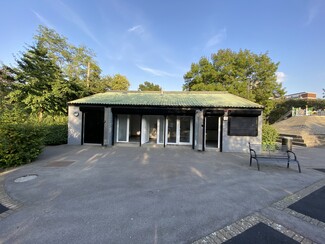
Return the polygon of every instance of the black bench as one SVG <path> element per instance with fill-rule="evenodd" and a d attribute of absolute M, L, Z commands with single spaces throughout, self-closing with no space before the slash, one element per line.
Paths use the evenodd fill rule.
<path fill-rule="evenodd" d="M 257 155 L 256 150 L 253 149 L 251 143 L 249 143 L 250 159 L 250 167 L 252 164 L 253 159 L 256 161 L 258 170 L 260 170 L 259 160 L 260 161 L 286 161 L 287 163 L 287 168 L 289 168 L 290 161 L 291 162 L 296 162 L 298 166 L 299 173 L 301 173 L 301 170 L 299 162 L 297 159 L 296 154 L 290 150 L 286 150 L 286 152 L 278 153 L 280 152 L 273 152 L 270 150 L 268 150 L 268 153 L 264 154 L 258 154 Z"/>

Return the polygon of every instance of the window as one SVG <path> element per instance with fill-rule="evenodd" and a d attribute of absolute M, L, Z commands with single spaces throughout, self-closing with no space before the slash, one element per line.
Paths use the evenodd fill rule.
<path fill-rule="evenodd" d="M 228 122 L 228 135 L 231 136 L 257 136 L 258 134 L 258 117 L 248 117 L 234 116 L 230 116 Z"/>

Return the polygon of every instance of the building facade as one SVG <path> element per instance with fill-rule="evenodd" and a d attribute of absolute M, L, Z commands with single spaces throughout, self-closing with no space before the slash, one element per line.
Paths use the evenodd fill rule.
<path fill-rule="evenodd" d="M 181 145 L 191 147 L 196 150 L 202 151 L 210 149 L 226 152 L 246 152 L 248 142 L 260 145 L 262 132 L 262 106 L 237 96 L 223 92 L 141 92 L 129 91 L 125 92 L 109 91 L 69 102 L 68 144 L 79 145 L 88 143 L 99 144 L 106 146 L 112 146 L 120 144 L 134 144 L 140 146 L 151 144 L 159 145 L 163 147 L 175 145 Z"/>
<path fill-rule="evenodd" d="M 316 97 L 316 93 L 310 92 L 299 92 L 301 93 L 297 93 L 286 95 L 285 96 L 286 99 L 299 99 L 310 100 L 314 100 L 318 97 Z"/>

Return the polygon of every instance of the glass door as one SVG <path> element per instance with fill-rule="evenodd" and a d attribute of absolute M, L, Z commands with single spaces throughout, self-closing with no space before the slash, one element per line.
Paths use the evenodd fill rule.
<path fill-rule="evenodd" d="M 168 116 L 167 119 L 167 143 L 170 143 L 175 144 L 177 141 L 177 117 L 175 116 Z"/>
<path fill-rule="evenodd" d="M 129 136 L 129 119 L 128 115 L 118 115 L 117 118 L 117 142 L 128 142 Z"/>
<path fill-rule="evenodd" d="M 191 121 L 192 121 L 191 117 L 185 116 L 181 116 L 183 117 L 179 117 L 179 142 L 182 143 L 187 143 L 187 144 L 191 142 Z"/>
<path fill-rule="evenodd" d="M 167 138 L 167 143 L 172 144 L 191 144 L 192 140 L 192 117 L 190 116 L 168 116 L 167 119 L 167 130 L 166 134 Z"/>
<path fill-rule="evenodd" d="M 164 144 L 164 136 L 165 126 L 165 122 L 164 117 L 160 116 L 157 119 L 157 144 Z"/>
<path fill-rule="evenodd" d="M 150 133 L 149 135 L 150 131 L 149 132 L 150 128 L 150 121 L 149 116 L 144 115 L 142 118 L 142 122 L 141 137 L 141 144 L 148 143 L 150 139 Z"/>

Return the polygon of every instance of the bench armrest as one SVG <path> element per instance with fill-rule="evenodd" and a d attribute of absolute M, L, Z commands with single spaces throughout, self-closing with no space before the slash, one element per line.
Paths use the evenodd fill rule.
<path fill-rule="evenodd" d="M 293 151 L 289 150 L 287 150 L 288 159 L 293 161 L 297 161 L 297 159 L 296 155 Z"/>
<path fill-rule="evenodd" d="M 250 148 L 250 155 L 252 158 L 256 158 L 257 156 L 256 151 L 254 149 Z"/>

